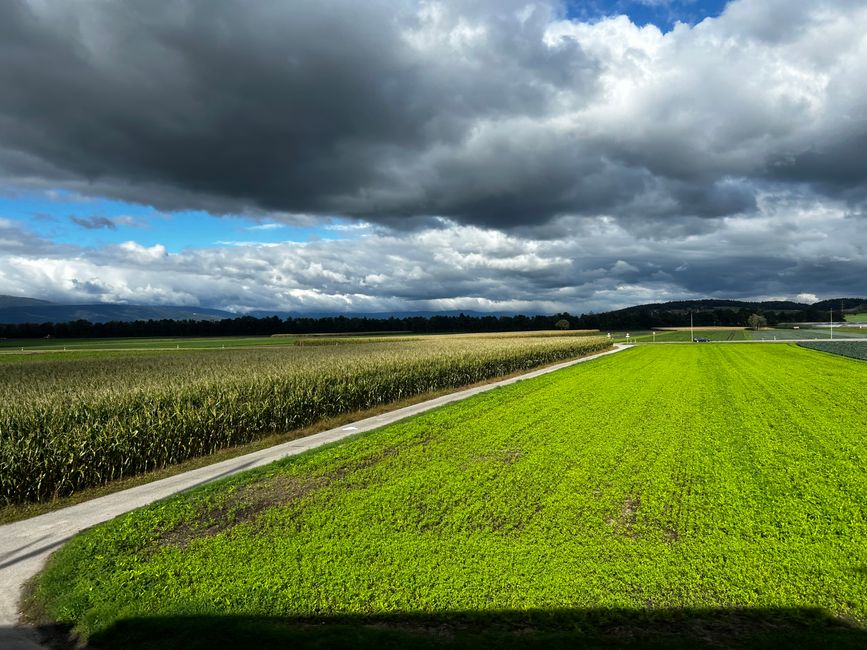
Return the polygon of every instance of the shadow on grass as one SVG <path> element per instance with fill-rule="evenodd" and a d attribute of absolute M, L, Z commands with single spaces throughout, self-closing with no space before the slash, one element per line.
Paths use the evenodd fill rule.
<path fill-rule="evenodd" d="M 91 637 L 88 647 L 106 650 L 116 648 L 144 650 L 250 648 L 261 650 L 273 648 L 412 648 L 416 650 L 431 648 L 573 648 L 577 647 L 682 648 L 709 647 L 753 648 L 803 647 L 842 648 L 867 648 L 867 630 L 816 609 L 803 608 L 738 609 L 695 609 L 635 610 L 625 609 L 545 610 L 419 614 L 400 613 L 371 616 L 338 616 L 307 619 L 245 616 L 154 617 L 126 619 Z M 60 638 L 56 629 L 46 631 L 57 646 Z"/>

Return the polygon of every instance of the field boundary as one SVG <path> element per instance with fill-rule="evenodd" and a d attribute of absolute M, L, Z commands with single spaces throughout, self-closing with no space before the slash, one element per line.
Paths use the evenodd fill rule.
<path fill-rule="evenodd" d="M 0 526 L 0 647 L 16 650 L 34 650 L 42 648 L 35 640 L 32 630 L 18 624 L 21 589 L 43 566 L 49 555 L 78 532 L 140 507 L 209 482 L 260 466 L 399 421 L 406 418 L 503 386 L 540 376 L 628 349 L 631 345 L 615 344 L 614 349 L 559 363 L 492 383 L 461 390 L 392 411 L 342 425 L 335 428 L 152 482 L 24 520 Z"/>

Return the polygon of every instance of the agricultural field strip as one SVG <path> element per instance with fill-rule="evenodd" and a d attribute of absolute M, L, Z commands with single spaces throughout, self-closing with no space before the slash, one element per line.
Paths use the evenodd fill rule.
<path fill-rule="evenodd" d="M 40 339 L 0 340 L 0 355 L 72 352 L 97 352 L 108 351 L 125 352 L 193 350 L 240 349 L 320 345 L 324 346 L 346 344 L 380 342 L 388 343 L 435 339 L 444 337 L 493 339 L 514 338 L 547 338 L 567 336 L 588 336 L 599 335 L 598 330 L 534 330 L 514 332 L 483 332 L 459 334 L 429 334 L 412 332 L 339 334 L 301 334 L 243 337 L 186 338 L 182 337 L 97 339 L 53 339 L 49 341 Z"/>
<path fill-rule="evenodd" d="M 313 435 L 158 481 L 106 496 L 27 520 L 0 526 L 0 647 L 7 647 L 13 637 L 3 638 L 18 620 L 18 600 L 22 585 L 40 570 L 49 554 L 78 532 L 126 512 L 196 486 L 343 439 L 499 387 L 530 379 L 625 350 L 631 346 L 617 345 L 615 349 L 561 363 L 497 382 L 453 393 L 387 413 L 362 420 Z"/>
<path fill-rule="evenodd" d="M 830 342 L 834 343 L 841 342 L 862 342 L 867 341 L 867 334 L 849 333 L 840 336 L 836 331 L 832 342 L 827 334 L 820 336 L 787 338 L 786 334 L 780 334 L 778 329 L 777 334 L 771 333 L 763 333 L 757 338 L 728 339 L 708 337 L 706 333 L 700 335 L 706 338 L 710 338 L 709 343 L 717 344 L 722 343 L 732 344 L 769 343 L 780 343 L 785 344 L 794 343 Z M 667 338 L 658 335 L 654 343 L 661 344 L 679 344 L 692 342 L 687 333 L 686 337 Z M 649 337 L 643 336 L 639 339 L 632 340 L 637 343 L 653 343 Z M 696 339 L 700 336 L 697 332 Z M 776 339 L 772 338 L 776 335 Z"/>
<path fill-rule="evenodd" d="M 561 336 L 557 337 L 442 337 L 401 342 L 198 352 L 171 352 L 146 356 L 81 358 L 70 362 L 60 359 L 35 359 L 3 364 L 0 382 L 0 503 L 20 503 L 42 501 L 216 452 L 273 434 L 295 431 L 332 416 L 381 407 L 409 397 L 458 388 L 609 349 L 611 343 L 601 337 Z"/>
<path fill-rule="evenodd" d="M 798 343 L 801 347 L 837 355 L 845 357 L 867 361 L 867 341 L 816 341 L 804 343 Z"/>
<path fill-rule="evenodd" d="M 864 431 L 867 415 L 860 407 L 867 380 L 864 364 L 792 346 L 718 346 L 638 347 L 627 353 L 512 386 L 307 454 L 145 508 L 81 534 L 54 558 L 36 586 L 55 615 L 91 633 L 136 616 L 266 614 L 287 617 L 416 612 L 445 617 L 459 613 L 511 612 L 517 625 L 534 624 L 535 613 L 564 607 L 575 612 L 622 607 L 649 612 L 684 608 L 821 609 L 861 627 L 867 625 L 864 536 L 867 532 Z"/>
<path fill-rule="evenodd" d="M 757 332 L 741 328 L 705 327 L 695 328 L 692 334 L 688 328 L 674 328 L 660 329 L 653 332 L 643 330 L 631 332 L 629 340 L 625 338 L 625 332 L 612 332 L 612 340 L 620 342 L 643 343 L 680 343 L 691 342 L 693 338 L 706 338 L 715 343 L 768 342 L 795 342 L 819 340 L 831 340 L 828 329 L 805 329 L 795 330 L 787 328 L 762 330 Z M 867 329 L 847 328 L 834 329 L 834 340 L 858 340 L 867 339 Z"/>

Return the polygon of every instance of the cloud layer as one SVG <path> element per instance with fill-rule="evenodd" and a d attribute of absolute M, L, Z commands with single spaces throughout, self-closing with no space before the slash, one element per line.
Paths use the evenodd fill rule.
<path fill-rule="evenodd" d="M 563 217 L 549 226 L 559 236 L 536 238 L 523 234 L 442 221 L 439 228 L 404 232 L 373 226 L 354 239 L 217 246 L 173 253 L 158 245 L 146 247 L 132 241 L 95 250 L 52 246 L 0 220 L 0 285 L 9 293 L 66 301 L 136 302 L 214 306 L 241 311 L 252 309 L 362 311 L 467 309 L 500 311 L 577 312 L 599 311 L 633 304 L 685 298 L 791 298 L 808 293 L 821 297 L 863 294 L 867 267 L 867 248 L 861 216 L 851 214 L 843 202 L 833 205 L 804 197 L 766 195 L 759 198 L 759 216 L 730 217 L 711 228 L 700 217 L 669 231 L 644 224 L 628 225 L 609 217 Z"/>
<path fill-rule="evenodd" d="M 281 2 L 114 2 L 16 0 L 0 3 L 0 174 L 6 187 L 69 190 L 152 205 L 161 210 L 204 209 L 216 215 L 246 213 L 270 229 L 282 219 L 343 217 L 377 225 L 351 241 L 248 247 L 216 246 L 177 253 L 133 243 L 87 251 L 61 248 L 0 220 L 0 276 L 7 291 L 56 297 L 247 307 L 372 309 L 404 307 L 556 309 L 604 308 L 659 298 L 864 293 L 867 189 L 867 3 L 853 0 L 734 0 L 718 18 L 662 33 L 652 25 L 640 28 L 623 16 L 587 22 L 568 18 L 564 3 L 520 0 L 328 0 Z M 117 215 L 72 219 L 83 228 L 117 229 Z"/>
<path fill-rule="evenodd" d="M 863 202 L 867 175 L 867 112 L 867 6 L 850 0 L 792 3 L 781 0 L 738 0 L 720 16 L 691 28 L 683 23 L 664 36 L 654 25 L 639 29 L 624 16 L 587 24 L 566 19 L 558 3 L 502 0 L 436 2 L 328 0 L 270 3 L 212 2 L 11 2 L 0 5 L 0 143 L 0 164 L 8 178 L 92 187 L 92 191 L 171 208 L 206 208 L 218 213 L 242 209 L 344 215 L 389 222 L 413 217 L 444 216 L 460 223 L 500 227 L 540 224 L 562 215 L 609 215 L 634 218 L 719 217 L 754 210 L 757 190 L 770 185 L 807 185 L 820 195 Z"/>

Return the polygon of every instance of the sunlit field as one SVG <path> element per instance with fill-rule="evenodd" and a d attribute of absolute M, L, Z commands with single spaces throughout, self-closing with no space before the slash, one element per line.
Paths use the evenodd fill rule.
<path fill-rule="evenodd" d="M 82 534 L 57 553 L 37 584 L 37 604 L 97 644 L 169 648 L 227 647 L 252 635 L 276 645 L 311 642 L 340 647 L 378 647 L 387 643 L 420 646 L 574 647 L 575 642 L 693 647 L 697 644 L 769 647 L 781 644 L 859 647 L 867 619 L 867 520 L 865 363 L 789 345 L 647 345 L 495 391 L 144 508 Z"/>
<path fill-rule="evenodd" d="M 10 356 L 0 367 L 0 468 L 0 504 L 41 501 L 164 467 L 276 433 L 297 430 L 328 417 L 373 408 L 418 395 L 458 387 L 584 355 L 610 347 L 608 341 L 596 336 L 503 335 L 360 339 L 342 344 L 128 353 L 110 352 L 77 352 Z"/>

